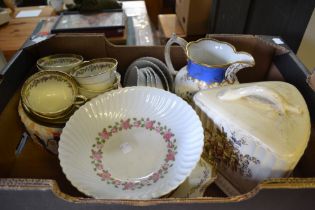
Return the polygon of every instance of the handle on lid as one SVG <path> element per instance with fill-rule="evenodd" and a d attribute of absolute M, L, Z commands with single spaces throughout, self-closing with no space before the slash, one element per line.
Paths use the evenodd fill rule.
<path fill-rule="evenodd" d="M 247 87 L 239 88 L 235 89 L 231 89 L 226 91 L 223 91 L 218 94 L 218 98 L 221 100 L 226 101 L 231 101 L 240 99 L 246 97 L 254 96 L 271 102 L 274 104 L 278 111 L 284 114 L 288 111 L 288 112 L 292 112 L 298 114 L 302 112 L 300 108 L 291 105 L 280 95 L 270 88 L 266 87 L 258 86 L 249 86 Z"/>

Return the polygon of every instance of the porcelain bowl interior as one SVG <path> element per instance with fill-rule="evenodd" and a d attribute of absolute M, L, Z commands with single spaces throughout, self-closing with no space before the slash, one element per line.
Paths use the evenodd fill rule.
<path fill-rule="evenodd" d="M 67 74 L 62 72 L 56 71 L 42 71 L 44 72 L 39 72 L 33 75 L 26 80 L 22 88 L 21 95 L 22 102 L 32 113 L 37 114 L 41 116 L 54 117 L 61 115 L 71 108 L 75 100 L 77 93 L 77 86 L 75 81 Z"/>
<path fill-rule="evenodd" d="M 71 73 L 71 74 L 77 81 L 80 85 L 88 89 L 99 90 L 105 89 L 112 85 L 115 79 L 115 73 L 117 69 L 117 65 L 118 63 L 116 59 L 110 58 L 100 58 L 98 59 L 94 59 L 90 61 L 86 62 L 83 63 L 75 68 Z"/>
<path fill-rule="evenodd" d="M 37 67 L 40 71 L 53 70 L 61 71 L 69 73 L 73 68 L 77 66 L 83 62 L 83 58 L 81 55 L 71 54 L 55 54 L 53 55 L 47 56 L 39 59 L 37 62 Z"/>
<path fill-rule="evenodd" d="M 117 199 L 146 199 L 157 198 L 170 192 L 180 185 L 189 175 L 199 161 L 203 147 L 203 130 L 200 120 L 194 110 L 183 100 L 174 94 L 160 89 L 148 87 L 129 87 L 115 90 L 105 93 L 91 100 L 77 110 L 67 123 L 62 133 L 59 144 L 59 159 L 64 173 L 74 186 L 86 194 L 96 198 Z"/>

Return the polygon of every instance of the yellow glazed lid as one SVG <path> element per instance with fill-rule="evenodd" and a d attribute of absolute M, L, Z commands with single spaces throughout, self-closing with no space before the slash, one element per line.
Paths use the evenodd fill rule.
<path fill-rule="evenodd" d="M 293 85 L 283 82 L 260 82 L 256 83 L 249 83 L 223 87 L 202 91 L 198 93 L 194 96 L 194 103 L 218 126 L 224 125 L 223 130 L 229 130 L 232 126 L 234 131 L 238 132 L 239 136 L 245 135 L 248 140 L 255 141 L 255 144 L 261 145 L 281 159 L 289 163 L 294 164 L 299 160 L 307 145 L 310 135 L 310 120 L 308 108 L 300 92 Z"/>

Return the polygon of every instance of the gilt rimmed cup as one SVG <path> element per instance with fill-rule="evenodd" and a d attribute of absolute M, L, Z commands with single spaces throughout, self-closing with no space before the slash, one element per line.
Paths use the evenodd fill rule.
<path fill-rule="evenodd" d="M 87 89 L 98 91 L 105 90 L 112 86 L 115 80 L 115 74 L 117 67 L 118 63 L 116 59 L 112 58 L 97 58 L 99 59 L 94 59 L 83 63 L 78 66 L 71 71 L 71 74 L 81 86 Z"/>
<path fill-rule="evenodd" d="M 58 71 L 43 71 L 34 74 L 26 80 L 22 88 L 21 97 L 23 105 L 27 107 L 32 113 L 41 117 L 56 118 L 61 117 L 67 112 L 75 105 L 79 105 L 84 103 L 87 100 L 85 96 L 78 95 L 78 88 L 76 81 L 70 76 L 66 73 Z"/>
<path fill-rule="evenodd" d="M 40 71 L 45 71 L 49 70 L 60 71 L 68 73 L 75 67 L 82 63 L 83 62 L 83 58 L 81 55 L 71 54 L 53 54 L 55 55 L 51 55 L 44 57 L 43 57 L 38 60 L 37 61 L 37 67 L 39 70 Z"/>
<path fill-rule="evenodd" d="M 95 90 L 86 89 L 86 88 L 79 86 L 78 85 L 79 94 L 84 96 L 89 99 L 91 99 L 105 92 L 112 91 L 110 90 L 119 89 L 117 88 L 121 87 L 120 80 L 121 82 L 121 75 L 117 72 L 115 72 L 115 80 L 113 84 L 113 85 L 108 88 L 104 90 L 99 91 Z"/>

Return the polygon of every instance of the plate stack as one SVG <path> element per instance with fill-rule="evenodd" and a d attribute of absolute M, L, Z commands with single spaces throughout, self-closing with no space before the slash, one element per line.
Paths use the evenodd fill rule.
<path fill-rule="evenodd" d="M 173 78 L 168 69 L 164 63 L 158 59 L 151 57 L 144 57 L 136 60 L 129 66 L 126 72 L 124 80 L 124 86 L 144 86 L 153 87 L 166 90 L 172 92 L 174 88 L 173 85 Z"/>

